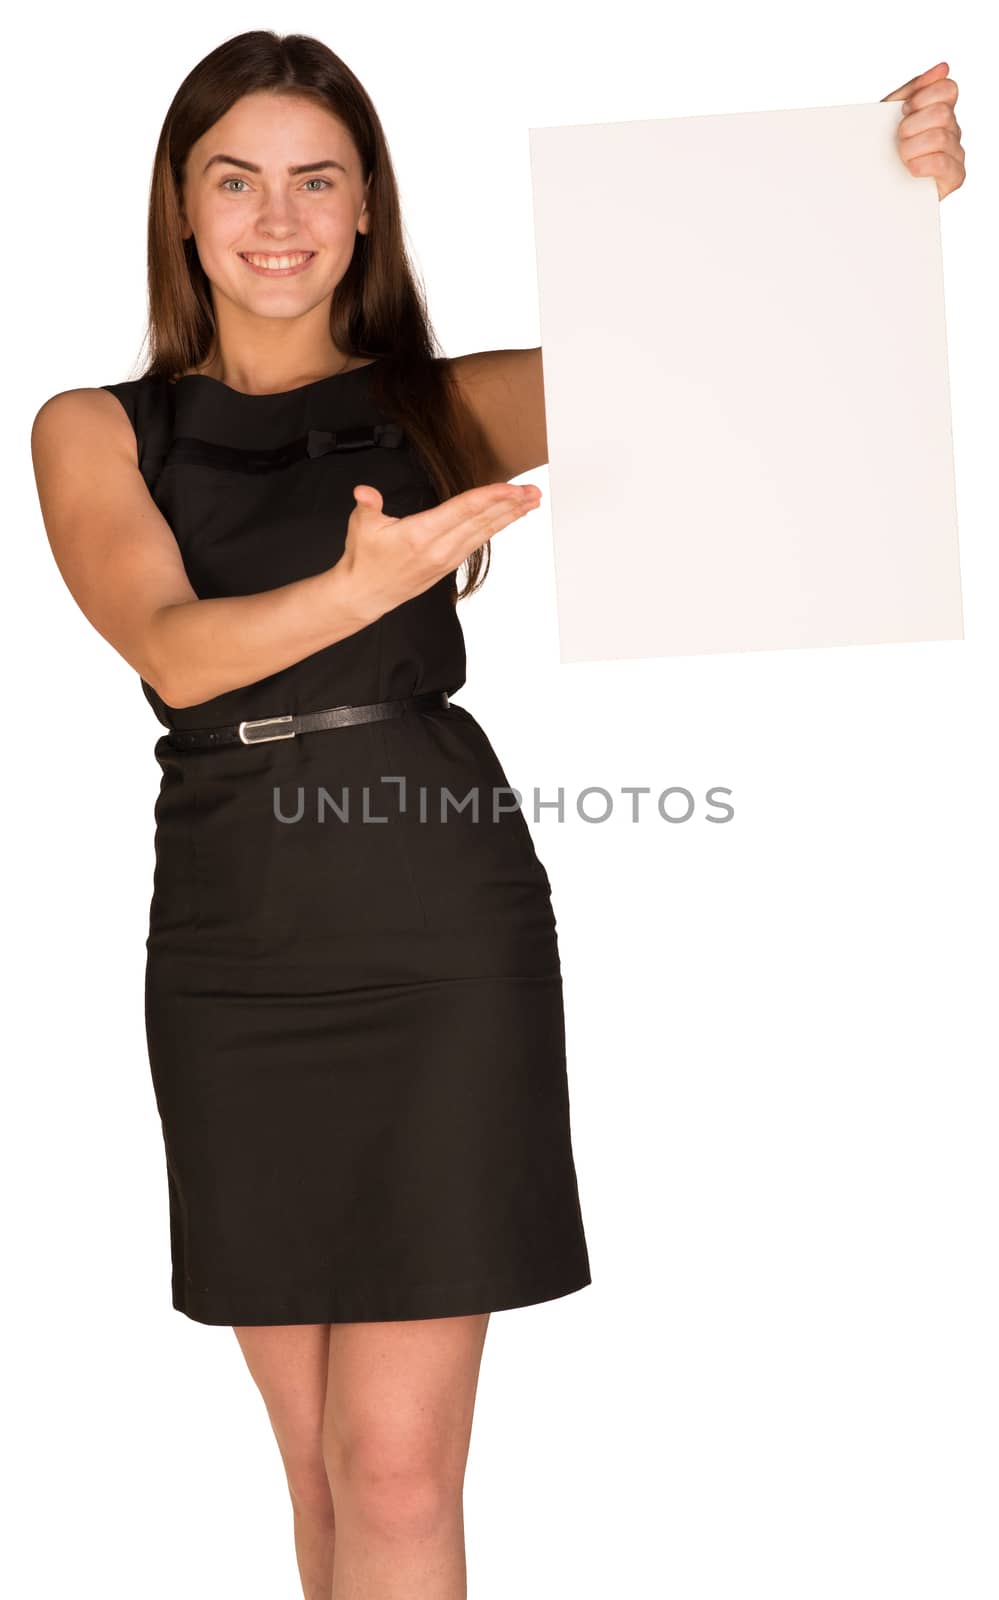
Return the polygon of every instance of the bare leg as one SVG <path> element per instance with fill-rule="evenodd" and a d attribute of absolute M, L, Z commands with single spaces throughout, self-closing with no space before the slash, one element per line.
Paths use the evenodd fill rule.
<path fill-rule="evenodd" d="M 336 1557 L 331 1595 L 323 1600 L 467 1600 L 463 1513 L 463 1488 L 477 1384 L 489 1313 L 470 1316 L 390 1322 L 332 1324 L 322 1449 L 337 1508 Z"/>
<path fill-rule="evenodd" d="M 282 1458 L 292 1504 L 296 1555 L 305 1600 L 330 1600 L 333 1574 L 334 1518 L 332 1497 L 324 1461 L 322 1435 L 329 1360 L 330 1324 L 311 1325 L 243 1326 L 233 1328 L 253 1378 L 262 1394 Z"/>

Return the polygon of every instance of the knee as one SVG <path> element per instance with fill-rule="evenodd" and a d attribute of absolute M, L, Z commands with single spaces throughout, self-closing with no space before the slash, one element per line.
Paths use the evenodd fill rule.
<path fill-rule="evenodd" d="M 412 1448 L 360 1443 L 345 1451 L 338 1452 L 336 1460 L 327 1465 L 337 1507 L 377 1537 L 410 1541 L 431 1535 L 460 1510 L 461 1488 L 435 1455 L 413 1453 Z"/>
<path fill-rule="evenodd" d="M 314 1523 L 328 1524 L 332 1531 L 334 1520 L 334 1508 L 330 1483 L 323 1459 L 286 1460 L 285 1468 L 289 1491 L 295 1514 Z"/>

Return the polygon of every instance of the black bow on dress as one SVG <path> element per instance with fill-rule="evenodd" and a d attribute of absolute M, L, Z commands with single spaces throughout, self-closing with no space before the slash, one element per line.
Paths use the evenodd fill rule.
<path fill-rule="evenodd" d="M 332 431 L 313 429 L 284 445 L 271 448 L 250 448 L 227 445 L 190 436 L 177 436 L 172 440 L 164 464 L 205 466 L 253 474 L 265 473 L 286 468 L 304 460 L 336 452 L 369 449 L 375 446 L 395 448 L 404 443 L 403 429 L 396 423 L 377 423 L 373 425 L 352 426 Z"/>
<path fill-rule="evenodd" d="M 332 431 L 309 429 L 307 437 L 307 453 L 310 458 L 334 452 L 369 448 L 373 445 L 395 448 L 402 442 L 402 428 L 396 423 L 381 423 L 366 427 L 354 427 Z"/>

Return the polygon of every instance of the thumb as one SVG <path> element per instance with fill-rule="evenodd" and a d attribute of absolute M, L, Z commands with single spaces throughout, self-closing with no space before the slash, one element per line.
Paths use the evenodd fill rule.
<path fill-rule="evenodd" d="M 381 492 L 374 486 L 365 484 L 354 486 L 353 493 L 357 505 L 363 508 L 370 508 L 377 512 L 381 511 L 383 503 Z"/>
<path fill-rule="evenodd" d="M 907 98 L 911 93 L 933 81 L 940 81 L 941 68 L 945 78 L 949 72 L 949 65 L 946 61 L 938 63 L 918 76 L 912 78 L 882 99 L 881 103 L 903 99 Z"/>

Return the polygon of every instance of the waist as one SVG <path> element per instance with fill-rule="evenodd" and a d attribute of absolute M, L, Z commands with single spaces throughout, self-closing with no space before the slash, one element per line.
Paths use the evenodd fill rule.
<path fill-rule="evenodd" d="M 446 691 L 438 690 L 395 699 L 358 705 L 341 705 L 307 713 L 277 713 L 271 716 L 201 729 L 170 730 L 165 737 L 168 744 L 177 750 L 206 749 L 242 744 L 247 745 L 297 737 L 304 734 L 386 719 L 425 709 L 448 709 L 449 697 Z"/>

